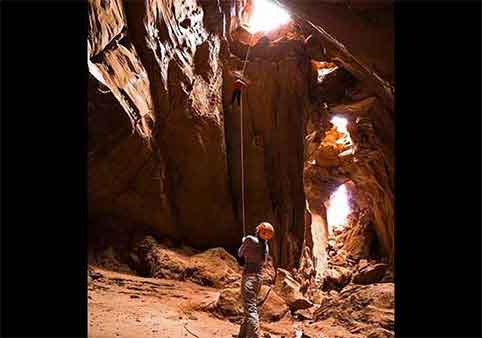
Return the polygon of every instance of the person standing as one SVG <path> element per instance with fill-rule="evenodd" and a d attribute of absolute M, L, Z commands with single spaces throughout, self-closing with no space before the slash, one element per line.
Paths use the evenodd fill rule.
<path fill-rule="evenodd" d="M 269 222 L 262 222 L 256 228 L 255 236 L 250 235 L 243 237 L 241 246 L 238 251 L 238 256 L 244 259 L 244 266 L 241 285 L 241 292 L 244 314 L 244 318 L 239 331 L 238 338 L 260 338 L 259 315 L 257 305 L 257 297 L 261 287 L 261 273 L 269 254 L 268 240 L 272 239 L 274 232 L 274 228 Z"/>

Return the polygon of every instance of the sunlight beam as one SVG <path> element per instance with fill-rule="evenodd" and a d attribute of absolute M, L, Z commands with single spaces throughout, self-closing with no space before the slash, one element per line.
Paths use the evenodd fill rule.
<path fill-rule="evenodd" d="M 275 29 L 291 21 L 290 15 L 286 11 L 268 0 L 253 0 L 253 11 L 249 20 L 248 25 L 248 29 L 250 33 L 263 32 L 267 32 Z"/>

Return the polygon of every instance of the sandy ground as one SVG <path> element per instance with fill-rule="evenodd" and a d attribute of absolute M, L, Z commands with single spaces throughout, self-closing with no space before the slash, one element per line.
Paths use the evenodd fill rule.
<path fill-rule="evenodd" d="M 160 279 L 146 278 L 105 270 L 95 267 L 95 271 L 101 273 L 102 277 L 96 279 L 89 284 L 88 295 L 88 309 L 89 337 L 122 337 L 131 338 L 158 337 L 169 338 L 192 337 L 206 338 L 211 337 L 230 337 L 238 333 L 239 325 L 218 318 L 204 309 L 210 305 L 214 304 L 219 294 L 219 290 L 213 288 L 203 287 L 194 283 Z M 271 337 L 295 337 L 294 332 L 301 329 L 311 338 L 360 337 L 329 321 L 312 323 L 295 321 L 288 315 L 282 321 L 270 323 L 261 323 L 263 333 L 269 333 Z"/>

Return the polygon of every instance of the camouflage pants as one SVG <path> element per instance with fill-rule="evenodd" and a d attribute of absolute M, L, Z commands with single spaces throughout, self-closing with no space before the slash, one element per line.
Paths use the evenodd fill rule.
<path fill-rule="evenodd" d="M 244 318 L 237 338 L 259 338 L 261 337 L 259 325 L 259 318 L 257 306 L 257 297 L 260 290 L 261 284 L 259 275 L 255 273 L 243 273 L 241 288 L 241 294 L 244 312 Z"/>

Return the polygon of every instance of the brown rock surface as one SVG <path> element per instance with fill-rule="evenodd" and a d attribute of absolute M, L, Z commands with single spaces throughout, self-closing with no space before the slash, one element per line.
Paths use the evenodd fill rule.
<path fill-rule="evenodd" d="M 284 299 L 292 311 L 309 308 L 314 305 L 308 300 L 304 297 L 300 290 L 301 286 L 291 275 L 289 272 L 283 269 L 278 269 L 277 278 L 275 283 L 274 290 L 278 295 Z"/>
<path fill-rule="evenodd" d="M 230 36 L 246 18 L 245 1 L 225 1 L 221 3 L 185 1 L 167 1 L 131 2 L 90 0 L 89 7 L 88 63 L 91 76 L 89 98 L 89 215 L 95 218 L 105 214 L 120 216 L 135 224 L 146 224 L 157 230 L 160 235 L 168 235 L 200 248 L 219 246 L 231 248 L 238 246 L 241 233 L 240 214 L 239 112 L 228 105 L 232 91 L 230 70 L 240 70 L 248 48 Z M 386 82 L 390 77 L 380 76 L 374 69 L 383 69 L 382 74 L 390 74 L 389 67 L 380 64 L 378 56 L 357 45 L 358 41 L 337 26 L 334 17 L 347 18 L 347 26 L 360 28 L 360 19 L 348 10 L 312 3 L 313 12 L 307 13 L 304 7 L 282 0 L 297 13 L 311 16 L 324 7 L 327 24 L 336 34 L 332 36 L 320 28 L 318 16 L 310 28 L 298 22 L 256 42 L 247 61 L 246 74 L 253 82 L 244 95 L 247 218 L 249 233 L 260 219 L 272 222 L 278 229 L 271 249 L 279 266 L 295 266 L 299 258 L 306 232 L 318 242 L 310 245 L 317 274 L 327 261 L 322 248 L 325 234 L 306 231 L 304 221 L 305 200 L 303 193 L 303 144 L 305 116 L 314 108 L 308 103 L 316 95 L 315 102 L 340 99 L 346 88 L 345 75 L 352 74 L 378 101 L 335 108 L 339 112 L 346 113 L 355 127 L 357 157 L 340 158 L 337 148 L 321 147 L 315 155 L 318 164 L 306 166 L 306 181 L 324 180 L 325 187 L 312 194 L 319 197 L 309 199 L 310 205 L 344 181 L 351 178 L 367 196 L 366 204 L 373 209 L 373 224 L 384 255 L 393 257 L 393 167 L 390 162 L 393 130 L 390 111 L 384 111 L 392 96 Z M 332 62 L 340 68 L 326 76 L 324 90 L 313 95 L 310 59 Z M 367 116 L 374 125 L 375 142 L 364 148 L 364 138 Z M 374 26 L 356 32 L 362 45 Z M 391 42 L 385 23 L 377 28 L 384 40 Z M 326 226 L 324 211 L 315 210 L 318 225 Z M 376 20 L 390 19 L 390 12 L 376 12 Z M 301 33 L 313 36 L 305 42 Z M 137 130 L 137 135 L 130 135 L 130 129 Z M 346 45 L 339 44 L 337 33 Z M 228 55 L 230 49 L 238 57 Z M 108 93 L 100 96 L 98 89 Z"/>
<path fill-rule="evenodd" d="M 377 264 L 373 265 L 367 266 L 357 272 L 353 277 L 353 283 L 358 284 L 370 284 L 380 282 L 384 276 L 387 269 L 387 265 L 383 264 Z"/>
<path fill-rule="evenodd" d="M 349 284 L 351 280 L 352 274 L 350 270 L 346 268 L 338 266 L 335 266 L 325 271 L 322 288 L 324 291 L 331 290 L 335 290 L 339 291 Z"/>
<path fill-rule="evenodd" d="M 243 316 L 243 311 L 240 288 L 229 288 L 221 291 L 215 306 L 215 311 L 231 320 L 239 321 Z M 265 303 L 261 305 L 259 312 L 261 320 L 266 321 L 279 321 L 289 310 L 288 306 L 282 298 L 274 292 L 271 291 L 266 299 Z M 263 300 L 269 290 L 268 286 L 263 285 L 261 288 L 258 301 Z"/>
<path fill-rule="evenodd" d="M 147 275 L 157 278 L 167 278 L 179 280 L 190 280 L 201 285 L 211 286 L 217 288 L 226 287 L 230 285 L 238 285 L 241 277 L 241 270 L 235 258 L 221 248 L 213 248 L 198 254 L 194 254 L 188 250 L 167 248 L 151 236 L 147 236 L 141 240 L 135 245 L 133 253 L 139 258 L 141 270 Z"/>
<path fill-rule="evenodd" d="M 355 285 L 351 285 L 342 290 L 337 297 L 327 298 L 325 302 L 316 310 L 314 315 L 317 321 L 332 318 L 349 330 L 356 331 L 366 336 L 375 330 L 383 329 L 387 330 L 393 334 L 394 326 L 394 283 L 383 283 L 381 284 L 373 284 L 365 286 Z"/>
<path fill-rule="evenodd" d="M 277 60 L 270 60 L 262 58 L 247 62 L 245 75 L 253 83 L 244 91 L 243 98 L 246 204 L 247 231 L 252 232 L 258 221 L 265 220 L 275 225 L 276 233 L 271 245 L 271 249 L 279 266 L 294 266 L 300 257 L 304 231 L 304 212 L 305 206 L 302 170 L 304 128 L 303 123 L 307 101 L 308 85 L 306 79 L 306 68 L 301 61 L 303 56 L 296 54 L 296 44 L 287 43 L 285 51 L 295 55 L 283 58 L 278 52 L 269 51 Z M 240 112 L 238 108 L 230 106 L 233 78 L 229 70 L 241 70 L 243 65 L 240 59 L 234 57 L 225 63 L 223 96 L 229 170 L 231 177 L 231 188 L 240 218 L 240 184 L 241 180 L 240 165 Z M 258 47 L 261 51 L 270 47 Z"/>

